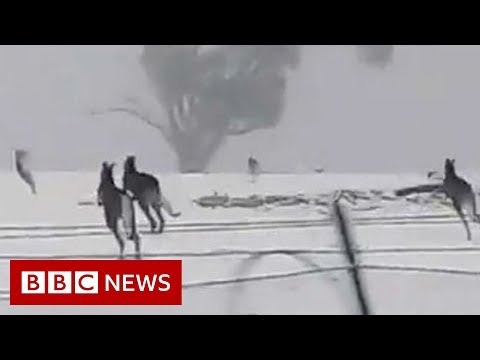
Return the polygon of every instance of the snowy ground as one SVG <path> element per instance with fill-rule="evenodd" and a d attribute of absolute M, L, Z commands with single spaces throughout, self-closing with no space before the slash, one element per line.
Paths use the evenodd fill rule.
<path fill-rule="evenodd" d="M 341 267 L 346 264 L 328 214 L 323 207 L 310 204 L 295 206 L 264 206 L 252 209 L 224 208 L 202 208 L 192 201 L 216 193 L 237 197 L 302 194 L 308 197 L 325 196 L 337 189 L 350 189 L 362 191 L 381 190 L 388 196 L 375 195 L 351 208 L 350 215 L 355 224 L 354 234 L 361 252 L 361 263 L 370 266 L 363 270 L 374 314 L 480 314 L 480 229 L 472 224 L 474 241 L 468 244 L 464 229 L 448 207 L 400 199 L 389 199 L 390 190 L 426 182 L 425 177 L 413 175 L 265 175 L 252 184 L 247 175 L 161 175 L 163 190 L 175 209 L 184 214 L 178 219 L 167 218 L 166 232 L 162 235 L 142 234 L 143 252 L 151 257 L 182 259 L 184 268 L 184 305 L 180 307 L 9 307 L 8 302 L 8 260 L 12 258 L 60 256 L 78 258 L 88 256 L 113 257 L 117 255 L 117 244 L 103 226 L 101 209 L 91 206 L 79 206 L 79 202 L 93 201 L 98 179 L 97 173 L 41 173 L 36 175 L 38 195 L 33 197 L 13 173 L 0 174 L 2 205 L 0 209 L 0 298 L 0 314 L 88 314 L 356 314 L 357 310 L 349 277 L 345 270 L 306 274 L 293 274 L 311 269 L 303 262 L 288 256 L 276 254 L 265 256 L 241 273 L 239 269 L 251 253 L 264 250 L 301 250 L 302 259 L 310 259 L 323 268 Z M 241 285 L 220 283 L 238 277 L 261 277 Z M 283 274 L 293 275 L 274 279 L 263 277 Z M 142 229 L 146 230 L 145 218 L 139 213 Z M 465 270 L 465 274 L 448 273 L 451 269 Z M 221 254 L 226 250 L 238 250 L 244 253 Z"/>

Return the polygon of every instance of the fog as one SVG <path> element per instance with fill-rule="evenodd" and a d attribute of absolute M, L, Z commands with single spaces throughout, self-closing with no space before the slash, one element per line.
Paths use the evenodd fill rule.
<path fill-rule="evenodd" d="M 476 147 L 480 126 L 479 96 L 480 92 L 480 46 L 396 46 L 392 62 L 382 67 L 366 67 L 352 46 L 303 46 L 300 67 L 292 73 L 288 83 L 287 106 L 281 123 L 276 128 L 230 138 L 214 156 L 208 172 L 245 172 L 248 155 L 257 157 L 266 171 L 303 172 L 323 167 L 330 172 L 412 172 L 441 168 L 445 156 L 455 157 L 459 168 L 480 169 L 480 159 Z M 128 98 L 134 97 L 143 100 L 161 123 L 164 116 L 155 104 L 139 62 L 142 46 L 0 46 L 0 168 L 11 169 L 13 148 L 26 148 L 32 151 L 35 168 L 41 170 L 97 170 L 102 160 L 118 159 L 127 154 L 136 154 L 142 167 L 164 172 L 177 171 L 175 155 L 160 133 L 126 114 L 113 113 L 105 116 L 91 116 L 91 110 L 123 105 Z"/>

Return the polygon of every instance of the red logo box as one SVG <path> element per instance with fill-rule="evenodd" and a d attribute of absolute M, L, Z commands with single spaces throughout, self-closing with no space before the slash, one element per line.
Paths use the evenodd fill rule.
<path fill-rule="evenodd" d="M 47 260 L 10 260 L 10 305 L 160 305 L 182 305 L 182 260 Z"/>

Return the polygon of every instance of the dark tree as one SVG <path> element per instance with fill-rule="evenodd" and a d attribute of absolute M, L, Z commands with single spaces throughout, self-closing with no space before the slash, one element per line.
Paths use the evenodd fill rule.
<path fill-rule="evenodd" d="M 284 109 L 288 70 L 298 68 L 300 57 L 300 48 L 296 45 L 226 45 L 214 47 L 207 50 L 198 45 L 146 45 L 142 57 L 142 64 L 155 92 L 156 98 L 168 114 L 167 126 L 163 128 L 164 135 L 178 157 L 178 165 L 181 172 L 197 172 L 204 171 L 221 144 L 230 136 L 238 136 L 258 130 L 275 127 L 280 121 Z"/>
<path fill-rule="evenodd" d="M 141 64 L 153 90 L 156 99 L 167 115 L 165 119 L 153 119 L 139 109 L 122 107 L 109 110 L 127 112 L 160 131 L 177 156 L 179 170 L 184 173 L 205 171 L 216 152 L 228 137 L 242 135 L 262 129 L 274 128 L 281 120 L 286 102 L 286 93 L 289 73 L 300 66 L 301 46 L 297 45 L 218 45 L 214 46 L 196 45 L 145 45 L 141 58 Z M 391 45 L 384 45 L 379 48 L 368 45 L 357 46 L 362 61 L 376 65 L 389 61 L 391 52 L 384 49 Z"/>

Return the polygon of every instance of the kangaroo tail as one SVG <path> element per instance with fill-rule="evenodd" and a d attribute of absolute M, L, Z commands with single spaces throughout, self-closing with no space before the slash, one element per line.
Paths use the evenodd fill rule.
<path fill-rule="evenodd" d="M 181 212 L 175 212 L 172 207 L 170 202 L 163 194 L 159 194 L 159 201 L 161 205 L 161 206 L 171 217 L 176 218 L 180 216 L 181 216 Z"/>
<path fill-rule="evenodd" d="M 470 196 L 470 203 L 467 209 L 468 212 L 472 220 L 478 223 L 480 223 L 480 216 L 477 212 L 477 208 L 476 195 L 474 191 L 471 191 Z"/>

